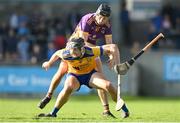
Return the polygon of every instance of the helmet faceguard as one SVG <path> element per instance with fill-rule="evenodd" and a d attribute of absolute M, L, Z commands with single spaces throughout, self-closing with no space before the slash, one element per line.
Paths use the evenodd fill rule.
<path fill-rule="evenodd" d="M 74 38 L 70 39 L 70 40 L 67 44 L 66 48 L 70 49 L 75 48 L 79 49 L 79 50 L 83 49 L 81 48 L 84 47 L 85 43 L 84 44 L 84 39 L 82 38 Z"/>
<path fill-rule="evenodd" d="M 109 17 L 111 13 L 111 8 L 106 4 L 101 4 L 98 8 L 96 12 L 96 14 L 99 14 L 103 16 Z"/>

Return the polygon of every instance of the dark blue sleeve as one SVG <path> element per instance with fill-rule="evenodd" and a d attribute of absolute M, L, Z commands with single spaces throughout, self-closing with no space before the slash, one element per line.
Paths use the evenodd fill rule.
<path fill-rule="evenodd" d="M 100 47 L 100 56 L 102 56 L 104 51 L 101 45 Z"/>

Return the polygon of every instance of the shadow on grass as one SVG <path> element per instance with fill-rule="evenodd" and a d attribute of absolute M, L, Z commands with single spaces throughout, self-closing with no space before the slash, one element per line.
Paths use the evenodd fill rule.
<path fill-rule="evenodd" d="M 3 118 L 0 118 L 0 122 L 18 122 L 27 121 L 31 121 L 31 118 L 27 117 L 7 117 Z"/>
<path fill-rule="evenodd" d="M 118 118 L 104 117 L 100 118 L 90 117 L 86 118 L 88 117 L 63 117 L 65 118 L 61 117 L 55 117 L 57 118 L 53 117 L 49 118 L 51 117 L 36 117 L 36 116 L 32 118 L 32 120 L 37 121 L 59 121 L 70 122 L 74 121 L 72 122 L 86 122 L 84 121 L 89 122 L 89 121 L 93 122 L 91 121 L 95 122 L 98 121 L 96 122 L 101 121 L 110 121 L 108 120 L 112 121 L 116 121 L 117 119 Z"/>
<path fill-rule="evenodd" d="M 5 119 L 16 120 L 26 119 L 28 118 L 23 117 L 9 117 Z"/>
<path fill-rule="evenodd" d="M 79 118 L 75 118 L 71 117 L 73 118 L 69 118 L 55 117 L 40 117 L 36 116 L 31 119 L 35 120 L 48 119 L 54 120 L 58 120 L 59 119 L 68 121 L 69 120 L 87 120 L 87 117 L 86 119 L 85 117 L 83 118 L 77 117 Z M 90 116 L 88 119 L 91 119 L 91 120 L 95 118 L 93 117 L 91 118 Z"/>

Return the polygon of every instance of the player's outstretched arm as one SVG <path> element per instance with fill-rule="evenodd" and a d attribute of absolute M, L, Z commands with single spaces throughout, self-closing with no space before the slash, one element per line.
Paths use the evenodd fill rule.
<path fill-rule="evenodd" d="M 58 55 L 60 51 L 56 51 L 51 57 L 49 61 L 45 61 L 42 65 L 42 69 L 43 68 L 47 71 L 55 61 L 57 61 L 60 57 Z"/>

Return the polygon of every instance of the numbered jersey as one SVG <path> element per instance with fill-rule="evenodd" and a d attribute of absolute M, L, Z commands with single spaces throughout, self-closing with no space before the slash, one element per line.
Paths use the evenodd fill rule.
<path fill-rule="evenodd" d="M 64 49 L 60 50 L 57 52 L 56 52 L 59 57 L 63 60 L 67 62 L 68 66 L 68 73 L 81 74 L 86 74 L 90 72 L 97 67 L 96 66 L 95 58 L 103 54 L 103 50 L 102 47 L 96 46 L 98 47 L 85 47 L 85 52 L 83 56 L 79 59 L 74 59 L 76 58 L 71 57 L 69 50 Z"/>

